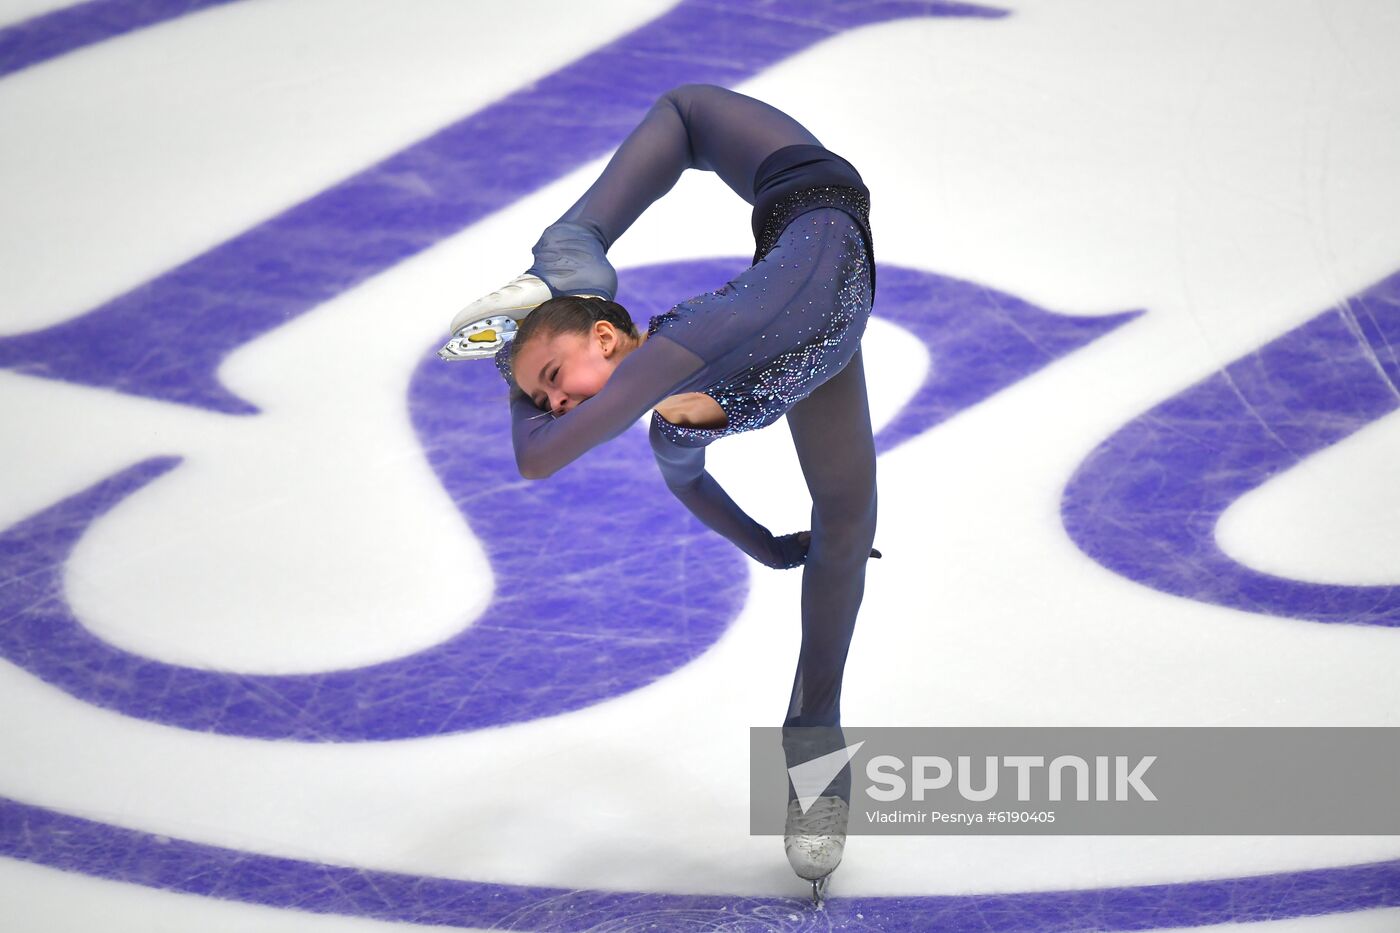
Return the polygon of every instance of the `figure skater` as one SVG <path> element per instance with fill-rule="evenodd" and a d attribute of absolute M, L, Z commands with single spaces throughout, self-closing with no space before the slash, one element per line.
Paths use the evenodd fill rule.
<path fill-rule="evenodd" d="M 770 568 L 802 568 L 800 653 L 784 726 L 784 746 L 790 766 L 844 746 L 839 728 L 842 676 L 864 586 L 876 525 L 876 462 L 860 344 L 871 309 L 875 280 L 868 191 L 854 165 L 827 149 L 796 120 L 766 103 L 715 85 L 685 84 L 663 94 L 616 151 L 597 180 L 537 241 L 530 270 L 459 312 L 440 356 L 448 360 L 492 357 L 509 386 L 514 451 L 521 476 L 543 480 L 590 449 L 622 433 L 651 409 L 649 440 L 666 485 L 703 523 Z M 693 297 L 650 319 L 643 333 L 614 298 L 618 277 L 605 255 L 617 238 L 689 168 L 714 172 L 752 207 L 753 265 L 718 290 Z M 776 536 L 742 510 L 705 470 L 705 447 L 717 438 L 765 427 L 785 414 L 812 503 L 810 530 Z M 849 765 L 805 811 L 790 782 L 784 848 L 795 873 L 813 884 L 813 899 L 820 907 L 828 877 L 843 855 L 849 809 Z"/>

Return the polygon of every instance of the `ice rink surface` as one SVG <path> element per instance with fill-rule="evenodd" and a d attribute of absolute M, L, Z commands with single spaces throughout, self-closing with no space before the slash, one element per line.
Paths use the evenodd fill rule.
<path fill-rule="evenodd" d="M 677 83 L 714 82 L 775 104 L 856 165 L 870 188 L 880 290 L 863 344 L 879 457 L 880 523 L 842 697 L 846 725 L 1400 725 L 1400 62 L 1400 7 L 1388 0 L 938 3 L 473 3 L 456 0 L 104 0 L 80 4 L 0 2 L 0 734 L 0 928 L 18 933 L 201 931 L 776 929 L 1059 931 L 1212 929 L 1299 933 L 1400 931 L 1400 839 L 1392 836 L 852 836 L 824 913 L 811 911 L 775 837 L 748 835 L 748 727 L 782 722 L 798 646 L 800 573 L 765 569 L 689 518 L 656 474 L 642 425 L 541 483 L 514 472 L 504 385 L 489 364 L 442 364 L 434 355 L 456 310 L 526 269 L 537 233 L 577 198 L 653 101 Z M 710 173 L 690 172 L 612 247 L 621 301 L 639 322 L 740 272 L 753 256 L 747 206 Z M 777 425 L 713 445 L 708 464 L 729 493 L 776 533 L 806 528 L 809 504 L 786 427 Z"/>

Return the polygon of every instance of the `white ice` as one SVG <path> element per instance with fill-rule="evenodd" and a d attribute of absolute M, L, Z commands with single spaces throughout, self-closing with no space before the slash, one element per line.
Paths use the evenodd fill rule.
<path fill-rule="evenodd" d="M 881 458 L 879 534 L 843 692 L 843 720 L 869 725 L 1400 725 L 1400 644 L 1391 630 L 1282 620 L 1172 598 L 1111 574 L 1074 547 L 1059 522 L 1059 494 L 1086 452 L 1138 413 L 1394 270 L 1400 257 L 1400 7 L 1388 3 L 1237 0 L 1108 3 L 1023 0 L 1006 20 L 932 19 L 871 26 L 823 42 L 734 88 L 785 108 L 858 166 L 872 190 L 880 261 L 976 280 L 1066 314 L 1149 309 L 1142 318 Z M 180 474 L 100 519 L 72 555 L 65 591 L 81 621 L 111 644 L 168 662 L 262 673 L 328 670 L 398 657 L 446 639 L 483 607 L 442 583 L 490 569 L 417 447 L 403 399 L 411 369 L 461 305 L 522 271 L 534 238 L 602 169 L 599 159 L 237 351 L 219 375 L 265 414 L 242 419 L 0 371 L 0 527 L 150 455 L 185 455 Z M 798 893 L 777 839 L 747 835 L 748 726 L 778 724 L 792 680 L 799 577 L 752 566 L 751 598 L 730 631 L 709 653 L 649 687 L 574 713 L 503 729 L 391 743 L 311 745 L 196 734 L 96 709 L 0 661 L 0 796 L 135 828 L 258 853 L 469 880 L 606 889 L 763 895 Z M 99 44 L 0 80 L 0 334 L 26 333 L 72 317 L 186 260 L 655 17 L 666 3 L 492 5 L 420 0 L 410 8 L 361 0 L 246 0 Z M 1178 882 L 1400 858 L 1397 837 L 855 837 L 839 875 L 840 895 L 947 894 Z M 1240 562 L 1307 580 L 1385 584 L 1400 580 L 1400 504 L 1393 479 L 1400 426 L 1392 415 L 1348 439 L 1303 471 L 1242 500 L 1222 524 L 1222 544 Z M 167 894 L 0 858 L 0 901 L 16 930 L 371 930 L 395 925 Z M 615 245 L 615 266 L 752 252 L 747 210 L 714 176 L 690 173 Z M 738 502 L 760 504 L 769 527 L 804 527 L 807 506 L 785 426 L 715 446 L 710 467 Z M 865 341 L 876 428 L 914 391 L 926 359 L 916 340 L 877 316 Z M 1264 933 L 1370 933 L 1400 928 L 1400 909 L 1247 925 Z M 709 765 L 663 753 L 677 717 Z M 58 4 L 14 0 L 0 5 L 0 26 Z M 689 702 L 699 692 L 719 698 L 701 717 Z"/>

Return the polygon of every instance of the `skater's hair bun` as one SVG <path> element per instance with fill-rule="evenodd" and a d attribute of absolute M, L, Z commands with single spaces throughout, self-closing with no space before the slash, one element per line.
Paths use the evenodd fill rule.
<path fill-rule="evenodd" d="M 530 312 L 519 324 L 514 338 L 496 353 L 496 364 L 506 382 L 512 386 L 516 386 L 513 376 L 514 363 L 521 349 L 528 341 L 551 338 L 559 334 L 572 333 L 587 335 L 597 321 L 606 320 L 619 330 L 636 339 L 641 335 L 627 310 L 614 301 L 592 296 L 561 296 L 546 300 Z"/>

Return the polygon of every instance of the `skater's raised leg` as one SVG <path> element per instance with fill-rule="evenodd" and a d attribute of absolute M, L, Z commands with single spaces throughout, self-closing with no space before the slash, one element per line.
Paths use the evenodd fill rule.
<path fill-rule="evenodd" d="M 754 174 L 765 157 L 780 147 L 797 144 L 820 145 L 815 136 L 793 118 L 766 103 L 716 85 L 688 84 L 671 89 L 656 101 L 639 125 L 626 137 L 594 184 L 544 233 L 533 248 L 536 261 L 529 271 L 543 279 L 555 294 L 577 294 L 584 290 L 613 300 L 617 277 L 604 256 L 612 245 L 650 205 L 670 191 L 684 171 L 691 168 L 715 172 L 738 195 L 752 205 Z"/>
<path fill-rule="evenodd" d="M 616 272 L 605 256 L 612 245 L 650 205 L 669 191 L 687 168 L 713 171 L 747 203 L 754 203 L 754 174 L 771 152 L 789 145 L 821 145 L 816 137 L 791 116 L 760 100 L 711 84 L 684 84 L 663 94 L 617 149 L 593 185 L 543 233 L 532 248 L 534 262 L 527 272 L 501 288 L 471 303 L 454 317 L 450 332 L 464 338 L 471 333 L 476 339 L 453 340 L 440 354 L 446 359 L 480 358 L 492 355 L 513 333 L 516 323 L 541 302 L 560 295 L 594 295 L 614 300 L 617 286 Z"/>

